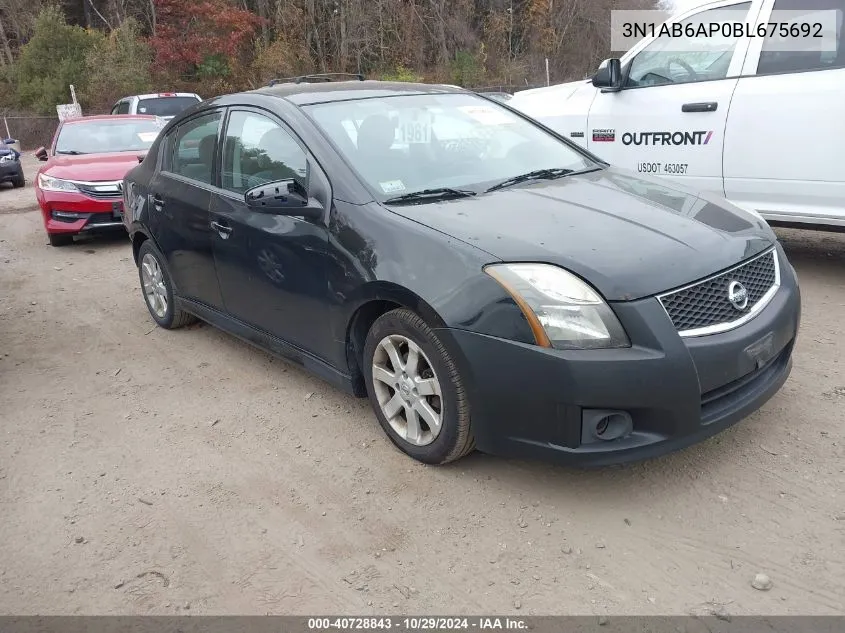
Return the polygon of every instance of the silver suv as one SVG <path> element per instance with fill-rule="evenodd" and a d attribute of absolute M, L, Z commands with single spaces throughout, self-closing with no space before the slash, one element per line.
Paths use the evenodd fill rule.
<path fill-rule="evenodd" d="M 191 93 L 167 92 L 163 93 L 138 95 L 125 97 L 115 103 L 111 110 L 111 114 L 140 114 L 153 115 L 168 120 L 189 107 L 203 100 L 199 95 Z"/>

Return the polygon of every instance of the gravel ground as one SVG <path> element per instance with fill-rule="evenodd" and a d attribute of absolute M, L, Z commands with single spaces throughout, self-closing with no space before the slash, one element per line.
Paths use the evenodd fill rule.
<path fill-rule="evenodd" d="M 845 603 L 845 376 L 842 371 L 845 312 L 845 235 L 790 231 L 779 232 L 800 277 L 804 300 L 803 322 L 790 381 L 763 409 L 728 431 L 694 448 L 646 463 L 592 472 L 475 454 L 449 467 L 425 467 L 404 457 L 386 441 L 366 402 L 341 394 L 296 367 L 262 353 L 204 324 L 171 333 L 155 327 L 144 306 L 127 239 L 99 239 L 60 249 L 48 247 L 31 187 L 0 192 L 0 614 L 313 614 L 317 613 L 684 614 L 841 614 Z M 33 177 L 37 165 L 27 159 L 26 174 Z"/>

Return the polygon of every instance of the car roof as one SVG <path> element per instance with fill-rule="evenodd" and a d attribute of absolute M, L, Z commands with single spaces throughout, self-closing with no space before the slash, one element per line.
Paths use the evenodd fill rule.
<path fill-rule="evenodd" d="M 303 105 L 328 102 L 418 94 L 470 93 L 468 91 L 457 86 L 403 82 L 395 82 L 367 80 L 357 81 L 282 83 L 257 89 L 250 92 L 283 98 L 297 105 Z"/>
<path fill-rule="evenodd" d="M 62 122 L 66 124 L 73 123 L 79 123 L 97 120 L 125 120 L 129 119 L 144 120 L 155 120 L 160 118 L 154 115 L 132 115 L 128 114 L 118 115 L 92 115 L 80 117 L 75 117 L 66 119 Z"/>

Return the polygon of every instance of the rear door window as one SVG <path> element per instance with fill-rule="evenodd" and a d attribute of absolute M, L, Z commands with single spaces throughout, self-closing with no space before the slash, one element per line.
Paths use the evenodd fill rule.
<path fill-rule="evenodd" d="M 170 168 L 169 171 L 199 182 L 211 185 L 215 184 L 214 171 L 217 148 L 218 134 L 221 117 L 219 110 L 188 120 L 176 129 Z"/>
<path fill-rule="evenodd" d="M 795 50 L 794 39 L 790 42 L 789 50 L 783 50 L 784 46 L 780 44 L 776 33 L 774 38 L 769 37 L 765 40 L 758 64 L 757 75 L 789 73 L 838 68 L 845 68 L 845 44 L 843 36 L 843 16 L 845 16 L 845 0 L 775 0 L 774 11 L 785 11 L 796 12 L 796 24 L 814 24 L 814 15 L 824 11 L 834 11 L 836 16 L 836 50 L 823 50 L 810 38 L 806 38 L 806 50 Z M 820 21 L 820 25 L 826 24 Z"/>

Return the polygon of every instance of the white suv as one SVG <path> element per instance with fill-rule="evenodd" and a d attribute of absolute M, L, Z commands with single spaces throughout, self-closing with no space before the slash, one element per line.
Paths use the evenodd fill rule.
<path fill-rule="evenodd" d="M 843 25 L 845 0 L 724 0 L 703 5 L 675 16 L 669 22 L 696 24 L 718 22 L 728 8 L 740 13 L 754 28 L 782 17 L 772 11 L 800 11 L 811 24 L 814 12 L 835 10 L 837 51 L 786 52 L 771 44 L 768 38 L 742 37 L 731 40 L 696 38 L 679 48 L 677 40 L 669 47 L 665 38 L 648 38 L 638 43 L 619 60 L 606 60 L 593 79 L 520 92 L 508 103 L 613 164 L 637 172 L 669 178 L 692 189 L 713 192 L 746 209 L 756 211 L 772 223 L 845 227 L 845 39 Z M 739 14 L 730 11 L 731 21 Z"/>
<path fill-rule="evenodd" d="M 128 96 L 115 103 L 111 110 L 111 114 L 139 114 L 154 115 L 166 120 L 172 119 L 176 115 L 191 106 L 203 100 L 198 94 L 190 93 L 167 92 L 163 93 Z"/>

